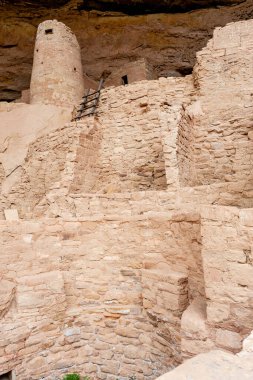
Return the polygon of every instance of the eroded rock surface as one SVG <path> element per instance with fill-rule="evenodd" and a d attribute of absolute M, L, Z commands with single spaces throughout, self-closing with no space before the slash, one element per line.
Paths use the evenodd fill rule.
<path fill-rule="evenodd" d="M 9 281 L 5 279 L 1 279 L 0 282 L 0 319 L 7 313 L 9 309 L 15 294 L 15 290 L 16 286 L 15 282 Z"/>
<path fill-rule="evenodd" d="M 221 379 L 228 380 L 239 380 L 237 379 L 248 380 L 253 378 L 253 346 L 252 342 L 253 334 L 251 334 L 244 342 L 242 351 L 237 355 L 232 355 L 222 351 L 212 351 L 208 353 L 198 355 L 194 358 L 187 361 L 172 371 L 158 378 L 157 380 L 200 380 L 198 379 L 213 380 Z"/>

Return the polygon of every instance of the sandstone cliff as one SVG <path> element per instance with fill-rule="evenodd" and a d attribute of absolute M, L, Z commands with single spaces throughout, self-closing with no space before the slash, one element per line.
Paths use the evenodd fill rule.
<path fill-rule="evenodd" d="M 164 0 L 155 3 L 148 0 L 138 1 L 139 8 L 135 8 L 136 0 L 128 1 L 80 1 L 76 0 L 38 1 L 33 0 L 28 2 L 14 1 L 4 1 L 0 7 L 0 99 L 9 101 L 20 97 L 20 91 L 29 87 L 32 63 L 34 40 L 37 26 L 42 20 L 55 18 L 69 26 L 77 36 L 82 50 L 82 59 L 84 70 L 91 78 L 97 80 L 104 69 L 111 71 L 125 63 L 144 57 L 148 59 L 153 66 L 158 76 L 178 76 L 190 73 L 194 64 L 196 52 L 200 50 L 211 36 L 214 28 L 218 26 L 223 26 L 229 22 L 236 21 L 253 17 L 253 5 L 251 0 L 197 1 L 192 0 L 171 2 Z M 206 8 L 192 11 L 198 5 Z M 171 13 L 179 10 L 182 13 Z M 165 12 L 155 14 L 150 12 Z M 139 14 L 130 16 L 126 14 Z"/>

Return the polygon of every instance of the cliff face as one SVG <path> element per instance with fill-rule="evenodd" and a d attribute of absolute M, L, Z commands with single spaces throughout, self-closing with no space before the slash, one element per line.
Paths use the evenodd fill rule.
<path fill-rule="evenodd" d="M 6 0 L 2 2 L 0 13 L 0 99 L 9 101 L 20 97 L 20 91 L 29 87 L 33 56 L 34 40 L 37 26 L 42 20 L 55 18 L 69 26 L 77 36 L 82 50 L 82 59 L 84 70 L 92 79 L 98 80 L 103 70 L 112 71 L 123 64 L 143 57 L 148 59 L 158 76 L 173 76 L 184 75 L 190 72 L 194 64 L 196 51 L 200 50 L 206 43 L 216 26 L 223 26 L 229 22 L 253 18 L 253 5 L 251 0 L 198 1 L 194 0 L 182 1 L 161 0 L 154 5 L 153 1 L 148 0 L 112 1 L 108 0 L 90 1 L 71 0 L 17 1 L 11 2 Z M 194 10 L 197 6 L 206 8 Z"/>

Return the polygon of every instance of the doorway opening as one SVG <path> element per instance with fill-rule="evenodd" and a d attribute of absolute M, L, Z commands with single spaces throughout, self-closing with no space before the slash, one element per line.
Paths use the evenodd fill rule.
<path fill-rule="evenodd" d="M 128 77 L 129 76 L 126 75 L 122 76 L 122 83 L 123 85 L 127 85 L 128 83 Z"/>
<path fill-rule="evenodd" d="M 15 377 L 13 371 L 8 372 L 3 374 L 0 374 L 0 380 L 15 380 Z"/>

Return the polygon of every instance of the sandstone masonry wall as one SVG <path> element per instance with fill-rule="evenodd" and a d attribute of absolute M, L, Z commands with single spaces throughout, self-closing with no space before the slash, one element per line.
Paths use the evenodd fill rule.
<path fill-rule="evenodd" d="M 217 208 L 206 208 L 203 212 L 202 232 L 203 236 L 203 248 L 202 253 L 205 276 L 205 281 L 207 301 L 207 320 L 209 327 L 214 328 L 213 337 L 217 347 L 229 349 L 236 352 L 241 343 L 242 338 L 249 334 L 253 326 L 252 322 L 253 262 L 252 242 L 253 230 L 253 209 L 238 210 L 227 208 Z"/>
<path fill-rule="evenodd" d="M 52 104 L 60 106 L 72 106 L 79 102 L 84 93 L 84 81 L 81 60 L 80 48 L 75 36 L 67 26 L 55 20 L 47 20 L 39 25 L 36 38 L 34 53 L 34 57 L 30 89 L 30 103 Z"/>
<path fill-rule="evenodd" d="M 99 160 L 101 173 L 99 182 L 94 191 L 99 192 L 117 192 L 143 190 L 158 190 L 177 185 L 178 179 L 176 149 L 177 125 L 182 104 L 190 95 L 192 91 L 192 85 L 191 78 L 187 78 L 184 82 L 181 78 L 162 78 L 157 81 L 144 81 L 131 85 L 114 88 L 103 91 L 98 109 L 98 117 L 101 123 L 103 132 L 100 158 Z"/>
<path fill-rule="evenodd" d="M 145 59 L 140 59 L 140 60 L 132 62 L 130 62 L 124 65 L 118 69 L 114 70 L 105 81 L 105 85 L 108 86 L 119 86 L 123 84 L 123 77 L 127 76 L 126 81 L 127 79 L 127 84 L 133 83 L 138 81 L 156 79 L 152 69 L 151 67 Z"/>
<path fill-rule="evenodd" d="M 200 297 L 195 298 L 188 308 L 184 311 L 181 321 L 181 344 L 182 356 L 186 358 L 216 348 L 233 352 L 238 352 L 241 347 L 243 338 L 247 336 L 253 328 L 252 317 L 252 293 L 253 287 L 252 278 L 253 272 L 252 257 L 253 209 L 240 210 L 228 207 L 213 207 L 207 206 L 202 208 L 201 217 L 201 224 L 202 246 L 201 253 L 203 265 L 206 298 Z"/>
<path fill-rule="evenodd" d="M 182 168 L 180 178 L 183 185 L 193 186 L 218 182 L 233 182 L 245 180 L 251 190 L 253 181 L 252 174 L 252 158 L 253 148 L 251 132 L 252 128 L 252 91 L 253 87 L 252 66 L 253 49 L 251 44 L 253 33 L 253 20 L 230 24 L 223 28 L 217 28 L 214 32 L 214 36 L 203 50 L 197 54 L 197 61 L 193 75 L 197 91 L 198 101 L 191 104 L 186 109 L 179 127 L 179 146 L 182 146 L 182 140 L 186 141 L 184 152 L 178 151 L 179 159 Z M 189 171 L 184 171 L 189 161 Z"/>
<path fill-rule="evenodd" d="M 99 163 L 99 180 L 92 192 L 118 192 L 151 189 L 166 189 L 165 165 L 162 146 L 159 118 L 158 113 L 156 109 L 151 109 L 149 105 L 149 92 L 155 93 L 156 89 L 151 87 L 148 82 L 141 82 L 135 85 L 114 88 L 106 90 L 102 94 L 98 111 L 98 116 L 101 121 L 102 127 L 102 142 Z"/>
<path fill-rule="evenodd" d="M 56 131 L 43 136 L 30 145 L 25 164 L 22 167 L 21 180 L 12 189 L 7 199 L 5 198 L 5 208 L 11 206 L 17 208 L 21 218 L 28 218 L 32 217 L 34 208 L 41 211 L 46 209 L 56 193 L 62 200 L 69 191 L 73 192 L 83 190 L 89 191 L 94 185 L 96 178 L 96 171 L 95 166 L 101 139 L 100 131 L 95 120 L 91 119 L 87 122 L 83 122 L 68 124 L 64 127 Z"/>
<path fill-rule="evenodd" d="M 158 215 L 153 219 L 140 218 L 111 220 L 80 220 L 74 219 L 67 221 L 52 219 L 42 221 L 0 222 L 0 237 L 4 250 L 1 254 L 0 308 L 1 312 L 1 351 L 0 373 L 15 369 L 18 380 L 45 378 L 51 380 L 70 370 L 95 375 L 99 379 L 115 379 L 119 376 L 124 379 L 131 375 L 138 374 L 139 379 L 152 379 L 180 360 L 180 316 L 188 303 L 188 295 L 196 291 L 196 271 L 189 271 L 189 280 L 194 282 L 188 285 L 188 274 L 187 261 L 190 254 L 194 254 L 194 245 L 186 247 L 185 239 L 194 242 L 199 236 L 198 219 L 193 215 L 176 215 L 169 220 Z M 148 278 L 164 279 L 163 292 L 145 291 L 145 303 L 143 303 L 142 288 L 148 289 L 151 283 Z M 171 268 L 178 268 L 180 260 L 184 265 L 179 273 Z M 161 313 L 162 307 L 167 309 L 166 316 Z M 172 285 L 165 285 L 168 278 Z M 172 266 L 168 272 L 168 264 L 172 262 Z M 152 305 L 147 300 L 151 297 Z"/>
<path fill-rule="evenodd" d="M 253 327 L 251 315 L 252 273 L 251 253 L 252 223 L 253 209 L 239 211 L 230 207 L 204 206 L 200 216 L 192 213 L 157 213 L 149 217 L 110 217 L 62 220 L 57 218 L 40 221 L 1 222 L 1 243 L 4 247 L 1 257 L 0 310 L 2 333 L 0 372 L 6 372 L 15 368 L 19 380 L 44 378 L 50 380 L 69 370 L 94 375 L 102 379 L 115 379 L 119 376 L 123 378 L 137 373 L 139 379 L 154 378 L 187 357 L 218 347 L 237 353 L 240 349 L 242 340 Z"/>

